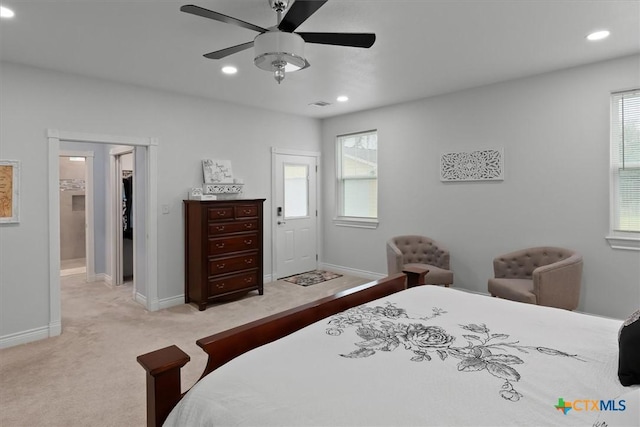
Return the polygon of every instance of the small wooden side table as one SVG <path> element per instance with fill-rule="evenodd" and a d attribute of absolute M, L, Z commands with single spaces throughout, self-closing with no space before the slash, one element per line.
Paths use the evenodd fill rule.
<path fill-rule="evenodd" d="M 407 287 L 409 288 L 420 285 L 425 285 L 425 276 L 430 271 L 426 268 L 415 266 L 408 266 L 403 268 L 403 273 L 407 274 Z"/>

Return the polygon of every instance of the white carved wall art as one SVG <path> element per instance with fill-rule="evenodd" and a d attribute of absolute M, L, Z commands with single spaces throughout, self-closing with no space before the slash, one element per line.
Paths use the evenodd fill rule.
<path fill-rule="evenodd" d="M 504 180 L 504 158 L 502 149 L 485 149 L 481 150 L 462 152 L 452 152 L 442 154 L 440 164 L 440 178 L 442 182 L 463 181 L 471 181 Z"/>

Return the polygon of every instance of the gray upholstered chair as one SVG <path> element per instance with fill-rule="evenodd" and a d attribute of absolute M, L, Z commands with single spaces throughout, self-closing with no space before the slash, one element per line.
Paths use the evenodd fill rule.
<path fill-rule="evenodd" d="M 389 239 L 386 246 L 388 269 L 388 274 L 401 273 L 404 267 L 409 266 L 416 266 L 425 268 L 429 270 L 425 277 L 425 284 L 443 285 L 448 286 L 453 283 L 453 273 L 450 269 L 450 256 L 449 252 L 443 245 L 428 237 L 416 235 L 405 235 L 394 237 Z"/>
<path fill-rule="evenodd" d="M 555 247 L 536 247 L 517 251 L 502 255 L 493 259 L 494 273 L 495 277 L 488 280 L 488 290 L 491 295 L 511 300 L 572 310 L 577 309 L 580 293 L 583 263 L 582 256 L 574 251 Z"/>

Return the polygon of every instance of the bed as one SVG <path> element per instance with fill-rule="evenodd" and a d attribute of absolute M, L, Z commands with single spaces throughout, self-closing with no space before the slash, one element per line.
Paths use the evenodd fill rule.
<path fill-rule="evenodd" d="M 503 300 L 447 288 L 424 285 L 404 290 L 405 275 L 396 275 L 197 341 L 210 356 L 204 375 L 183 397 L 180 392 L 179 370 L 190 358 L 175 346 L 137 357 L 147 371 L 148 425 L 185 426 L 347 426 L 586 425 L 591 426 L 640 425 L 640 388 L 621 386 L 617 376 L 617 337 L 622 321 Z"/>

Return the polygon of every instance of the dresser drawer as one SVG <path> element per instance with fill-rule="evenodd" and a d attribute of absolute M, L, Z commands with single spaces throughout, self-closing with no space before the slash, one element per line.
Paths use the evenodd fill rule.
<path fill-rule="evenodd" d="M 235 207 L 236 211 L 235 210 L 236 218 L 257 217 L 258 215 L 258 206 L 256 205 L 240 205 Z"/>
<path fill-rule="evenodd" d="M 207 209 L 207 217 L 209 221 L 226 220 L 234 218 L 234 210 L 232 206 L 226 207 L 212 207 Z"/>
<path fill-rule="evenodd" d="M 258 235 L 253 233 L 244 235 L 219 238 L 210 238 L 208 246 L 208 255 L 217 255 L 240 251 L 255 250 L 258 248 Z"/>
<path fill-rule="evenodd" d="M 255 286 L 258 284 L 257 270 L 251 272 L 225 277 L 227 278 L 215 279 L 210 280 L 208 288 L 209 292 L 209 297 L 225 293 L 243 289 Z"/>
<path fill-rule="evenodd" d="M 258 220 L 239 220 L 234 222 L 220 223 L 220 222 L 208 224 L 208 235 L 212 236 L 230 233 L 242 232 L 249 231 L 254 231 L 258 229 Z"/>
<path fill-rule="evenodd" d="M 258 259 L 257 254 L 247 255 L 209 260 L 208 265 L 208 274 L 211 276 L 230 272 L 251 269 L 255 268 L 258 264 Z"/>

